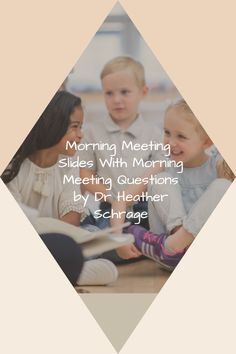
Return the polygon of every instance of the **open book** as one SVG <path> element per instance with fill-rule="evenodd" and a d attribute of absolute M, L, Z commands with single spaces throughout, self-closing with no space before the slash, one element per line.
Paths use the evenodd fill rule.
<path fill-rule="evenodd" d="M 57 233 L 64 234 L 70 237 L 75 241 L 80 244 L 84 255 L 86 257 L 96 256 L 105 252 L 134 242 L 134 237 L 130 234 L 122 234 L 122 229 L 130 224 L 127 223 L 120 225 L 102 230 L 91 232 L 85 229 L 64 222 L 58 219 L 53 218 L 49 217 L 31 217 L 30 221 L 36 230 L 39 234 L 52 233 Z"/>

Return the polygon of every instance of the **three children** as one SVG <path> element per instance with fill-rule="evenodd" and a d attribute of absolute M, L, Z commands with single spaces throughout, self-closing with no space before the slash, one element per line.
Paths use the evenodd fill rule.
<path fill-rule="evenodd" d="M 166 168 L 164 172 L 160 165 L 151 169 L 144 169 L 145 162 L 159 160 L 161 156 L 159 151 L 148 148 L 148 143 L 161 141 L 158 128 L 146 123 L 139 111 L 140 104 L 148 91 L 145 81 L 144 69 L 141 63 L 129 57 L 117 57 L 106 64 L 101 72 L 102 89 L 108 114 L 102 122 L 93 121 L 91 126 L 87 126 L 83 142 L 91 147 L 80 152 L 81 160 L 90 161 L 90 168 L 84 167 L 80 169 L 80 177 L 92 181 L 83 186 L 84 191 L 93 195 L 102 195 L 104 199 L 99 198 L 101 217 L 97 218 L 94 213 L 95 224 L 103 228 L 115 222 L 111 217 L 113 211 L 140 210 L 149 215 L 150 232 L 147 220 L 142 220 L 145 227 L 134 225 L 127 230 L 135 236 L 135 245 L 124 246 L 117 250 L 118 257 L 125 259 L 135 258 L 143 254 L 161 263 L 171 270 L 175 267 L 229 186 L 234 176 L 226 164 L 215 156 L 211 156 L 205 151 L 213 144 L 185 101 L 181 100 L 167 109 L 164 124 L 164 145 L 170 146 L 170 158 L 177 162 L 182 160 L 184 168 L 181 172 L 175 167 Z M 58 159 L 61 154 L 71 157 L 76 153 L 72 147 L 66 149 L 66 142 L 80 144 L 82 137 L 81 129 L 83 121 L 83 113 L 81 99 L 61 90 L 53 98 L 15 155 L 8 168 L 4 171 L 2 178 L 18 202 L 22 203 L 38 210 L 40 216 L 51 216 L 76 225 L 80 225 L 81 217 L 85 212 L 83 203 L 74 200 L 72 190 L 76 190 L 76 194 L 81 193 L 78 185 L 62 184 L 63 173 L 77 174 L 76 169 L 69 171 L 58 168 Z M 148 186 L 148 195 L 168 194 L 169 198 L 159 202 L 148 201 L 148 205 L 141 199 L 135 204 L 131 202 L 117 202 L 117 192 L 141 194 L 147 190 L 147 183 L 142 183 L 129 187 L 118 182 L 121 175 L 127 178 L 145 178 L 152 174 L 164 177 L 177 177 L 180 184 L 153 184 Z M 88 266 L 94 262 L 96 276 L 104 278 L 103 268 L 112 276 L 105 283 L 116 279 L 117 273 L 108 260 L 94 260 L 85 262 Z M 123 143 L 146 145 L 147 149 L 138 150 L 138 157 L 144 164 L 132 165 L 137 153 L 136 149 L 122 150 Z M 116 157 L 107 149 L 93 149 L 93 143 L 108 142 L 116 147 Z M 111 185 L 106 184 L 106 180 L 113 180 Z M 104 218 L 105 214 L 109 214 L 111 218 Z"/>

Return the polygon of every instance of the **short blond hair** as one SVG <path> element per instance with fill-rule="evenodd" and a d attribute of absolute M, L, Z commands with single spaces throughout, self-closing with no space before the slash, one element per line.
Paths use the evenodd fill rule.
<path fill-rule="evenodd" d="M 166 113 L 167 112 L 173 109 L 174 109 L 181 113 L 184 113 L 184 119 L 194 125 L 194 127 L 201 136 L 206 136 L 208 139 L 209 137 L 205 130 L 200 123 L 189 106 L 184 99 L 181 99 L 176 102 L 168 106 Z"/>
<path fill-rule="evenodd" d="M 144 67 L 143 66 L 139 61 L 137 61 L 130 57 L 126 56 L 119 56 L 107 62 L 102 70 L 100 77 L 101 81 L 106 76 L 113 73 L 126 69 L 130 69 L 133 73 L 138 86 L 141 87 L 145 86 L 146 84 Z"/>
<path fill-rule="evenodd" d="M 231 181 L 233 181 L 235 178 L 235 176 L 233 172 L 229 166 L 224 159 L 222 162 L 222 171 L 223 177 Z"/>

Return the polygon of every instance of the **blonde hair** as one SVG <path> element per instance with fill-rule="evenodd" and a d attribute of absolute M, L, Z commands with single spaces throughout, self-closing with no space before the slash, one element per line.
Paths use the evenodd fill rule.
<path fill-rule="evenodd" d="M 175 109 L 179 111 L 180 113 L 184 113 L 184 119 L 190 123 L 194 125 L 194 127 L 199 134 L 204 137 L 209 138 L 209 137 L 205 130 L 199 122 L 198 120 L 189 106 L 184 99 L 181 99 L 176 102 L 172 104 L 168 107 L 166 112 L 170 111 L 171 109 Z"/>
<path fill-rule="evenodd" d="M 120 56 L 113 59 L 106 63 L 101 73 L 100 78 L 102 81 L 105 76 L 126 69 L 131 69 L 136 81 L 138 86 L 142 87 L 146 85 L 144 68 L 142 64 L 138 61 L 137 61 L 130 57 L 126 56 Z"/>
<path fill-rule="evenodd" d="M 229 166 L 226 162 L 227 161 L 223 160 L 220 167 L 221 169 L 221 173 L 222 177 L 223 177 L 231 181 L 233 181 L 235 178 L 235 176 L 233 172 Z"/>

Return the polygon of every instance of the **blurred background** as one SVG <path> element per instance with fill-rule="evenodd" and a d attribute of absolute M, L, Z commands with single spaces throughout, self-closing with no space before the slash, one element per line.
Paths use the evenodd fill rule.
<path fill-rule="evenodd" d="M 162 127 L 163 114 L 166 107 L 170 102 L 180 97 L 179 93 L 145 42 L 136 28 L 119 3 L 117 3 L 105 20 L 99 29 L 63 84 L 63 88 L 81 97 L 83 101 L 85 109 L 85 121 L 90 121 L 93 119 L 102 119 L 106 115 L 106 111 L 101 91 L 100 73 L 105 63 L 117 56 L 124 55 L 130 56 L 144 64 L 146 81 L 150 91 L 141 106 L 141 111 L 146 119 L 154 121 Z"/>

